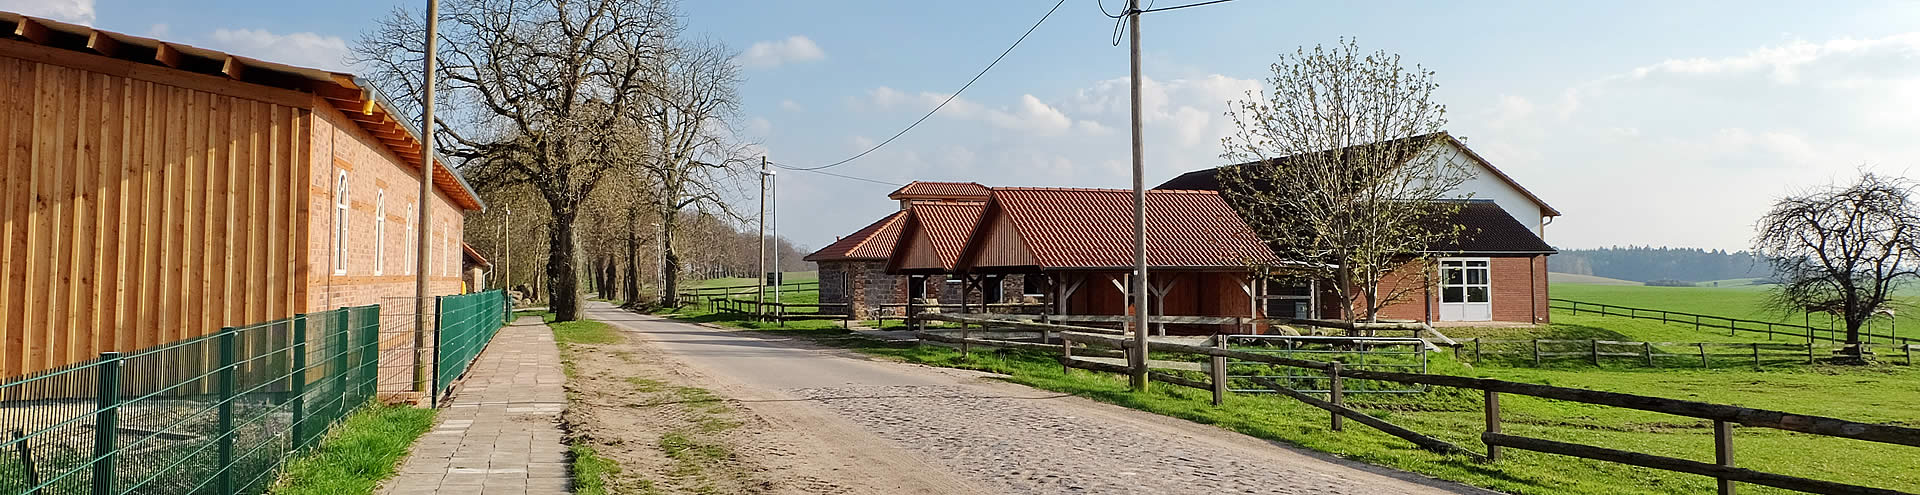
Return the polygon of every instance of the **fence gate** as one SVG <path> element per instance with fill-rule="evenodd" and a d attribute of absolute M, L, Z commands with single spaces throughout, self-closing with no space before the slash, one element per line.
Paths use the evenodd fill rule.
<path fill-rule="evenodd" d="M 1264 335 L 1224 335 L 1219 340 L 1228 349 L 1304 360 L 1341 362 L 1344 369 L 1415 373 L 1426 373 L 1428 369 L 1427 342 L 1416 338 Z M 1329 393 L 1331 384 L 1325 371 L 1230 359 L 1227 366 L 1229 390 L 1240 393 L 1272 393 L 1276 391 L 1254 383 L 1254 378 L 1265 378 L 1301 393 Z M 1402 394 L 1427 392 L 1428 386 L 1346 378 L 1342 381 L 1345 394 Z"/>

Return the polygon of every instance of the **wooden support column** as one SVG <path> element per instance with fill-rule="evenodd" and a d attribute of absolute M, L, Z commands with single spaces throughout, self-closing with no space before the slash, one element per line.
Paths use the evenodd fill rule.
<path fill-rule="evenodd" d="M 1484 392 L 1485 433 L 1496 434 L 1501 433 L 1499 392 L 1489 390 Z M 1492 461 L 1498 461 L 1501 457 L 1501 447 L 1493 444 L 1487 444 L 1487 457 Z"/>
<path fill-rule="evenodd" d="M 1734 467 L 1734 454 L 1732 442 L 1732 425 L 1724 421 L 1714 421 L 1714 428 L 1716 463 L 1722 466 Z M 1723 477 L 1718 480 L 1718 494 L 1723 495 L 1732 495 L 1736 493 L 1734 482 Z"/>

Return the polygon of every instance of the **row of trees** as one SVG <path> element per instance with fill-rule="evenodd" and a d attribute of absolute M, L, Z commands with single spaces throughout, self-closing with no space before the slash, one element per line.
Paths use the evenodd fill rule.
<path fill-rule="evenodd" d="M 682 265 L 679 235 L 690 218 L 735 216 L 726 202 L 742 175 L 754 173 L 746 155 L 752 144 L 737 139 L 732 127 L 738 119 L 740 71 L 725 45 L 684 36 L 677 7 L 671 0 L 443 0 L 440 9 L 438 108 L 445 108 L 435 127 L 437 151 L 452 159 L 489 201 L 501 206 L 521 204 L 514 212 L 529 220 L 527 233 L 545 236 L 544 259 L 536 272 L 545 276 L 549 302 L 558 320 L 578 319 L 583 275 L 605 272 L 604 266 L 586 262 L 588 248 L 638 274 L 641 243 L 650 240 L 661 246 L 656 269 L 664 303 L 671 304 Z M 374 85 L 404 109 L 422 105 L 421 69 L 424 65 L 424 14 L 397 9 L 355 45 L 354 56 Z M 594 235 L 584 235 L 581 225 L 591 225 Z"/>
<path fill-rule="evenodd" d="M 1591 249 L 1562 249 L 1548 260 L 1549 270 L 1554 272 L 1596 276 L 1642 282 L 1661 280 L 1673 280 L 1693 282 L 1769 276 L 1772 270 L 1767 262 L 1747 251 L 1708 250 L 1704 249 L 1638 246 Z"/>

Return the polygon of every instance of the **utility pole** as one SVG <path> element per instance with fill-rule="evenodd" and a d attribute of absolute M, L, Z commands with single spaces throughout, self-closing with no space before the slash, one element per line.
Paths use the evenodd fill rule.
<path fill-rule="evenodd" d="M 1141 112 L 1140 10 L 1138 0 L 1129 0 L 1127 10 L 1129 18 L 1131 118 L 1135 243 L 1135 271 L 1132 290 L 1134 312 L 1133 327 L 1135 349 L 1130 355 L 1130 383 L 1133 390 L 1142 391 L 1148 389 L 1148 348 L 1147 329 L 1149 322 L 1147 289 L 1149 285 L 1145 251 L 1145 198 L 1143 172 L 1143 136 Z"/>
<path fill-rule="evenodd" d="M 755 312 L 757 321 L 762 311 L 764 303 L 766 288 L 766 199 L 768 178 L 771 174 L 768 162 L 763 155 L 761 164 L 759 209 L 756 214 L 759 227 L 758 246 L 756 253 L 757 270 L 756 275 L 757 283 Z"/>
<path fill-rule="evenodd" d="M 436 56 L 438 0 L 428 0 L 424 59 L 423 110 L 421 126 L 421 163 L 418 194 L 419 212 L 416 231 L 418 265 L 415 271 L 415 311 L 413 367 L 413 391 L 430 393 L 425 365 L 427 318 L 429 290 L 428 267 L 432 266 L 429 247 L 430 237 L 428 228 L 431 211 L 432 186 L 434 178 L 434 159 L 436 155 L 434 143 L 434 125 Z"/>
<path fill-rule="evenodd" d="M 779 262 L 779 252 L 777 218 L 777 203 L 778 177 L 769 169 L 770 186 L 769 193 L 769 212 L 772 235 L 771 265 L 774 273 L 773 282 L 774 300 L 776 304 L 784 302 L 782 297 L 783 291 L 784 274 Z"/>

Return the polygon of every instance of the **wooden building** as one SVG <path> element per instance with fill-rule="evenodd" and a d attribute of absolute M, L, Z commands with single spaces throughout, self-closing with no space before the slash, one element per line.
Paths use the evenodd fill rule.
<path fill-rule="evenodd" d="M 435 294 L 460 291 L 462 215 L 483 205 L 458 174 L 441 162 L 431 171 L 436 193 L 423 204 L 417 197 L 423 152 L 414 132 L 378 95 L 352 75 L 283 65 L 183 45 L 0 12 L 0 106 L 11 116 L 0 121 L 0 260 L 0 376 L 37 371 L 94 357 L 102 351 L 129 351 L 294 314 L 412 297 L 415 269 L 427 270 Z M 432 208 L 430 265 L 420 268 L 412 249 L 417 208 Z"/>
<path fill-rule="evenodd" d="M 1474 174 L 1454 191 L 1449 200 L 1463 203 L 1455 216 L 1434 220 L 1464 227 L 1464 238 L 1428 247 L 1424 254 L 1436 261 L 1432 267 L 1410 264 L 1390 276 L 1381 286 L 1382 293 L 1408 287 L 1413 298 L 1383 308 L 1380 317 L 1433 323 L 1494 321 L 1529 324 L 1549 324 L 1546 257 L 1556 252 L 1545 240 L 1545 226 L 1562 214 L 1447 132 L 1408 138 L 1429 140 L 1433 159 L 1466 164 Z M 1217 168 L 1186 173 L 1158 186 L 1162 189 L 1220 190 Z M 1341 303 L 1338 292 L 1327 289 L 1331 284 L 1306 280 L 1320 289 L 1290 289 L 1326 299 L 1306 304 L 1330 315 L 1338 311 Z M 1259 162 L 1222 167 L 1267 166 Z"/>
<path fill-rule="evenodd" d="M 1132 191 L 1111 189 L 995 188 L 956 260 L 954 270 L 972 277 L 1023 276 L 1043 294 L 1057 320 L 1118 323 L 1134 312 L 1128 293 L 1135 261 Z M 1262 295 L 1261 274 L 1279 261 L 1215 191 L 1156 190 L 1146 194 L 1147 220 L 1146 230 L 1149 302 L 1152 316 L 1263 318 L 1264 313 L 1257 302 Z M 1159 325 L 1159 332 L 1200 333 L 1254 331 L 1229 324 Z"/>

